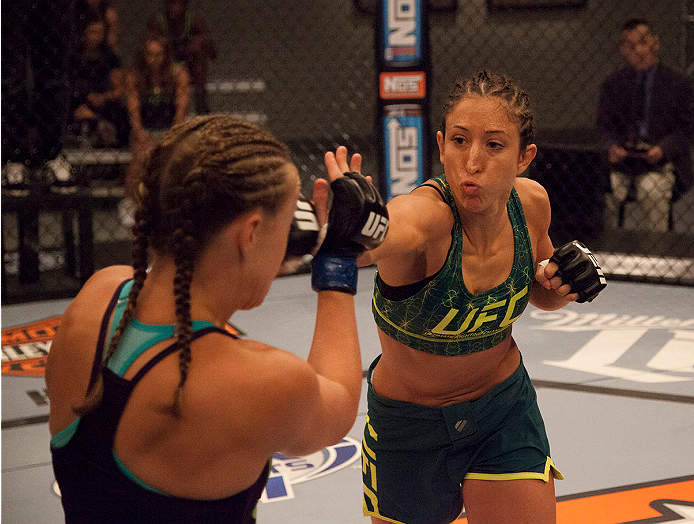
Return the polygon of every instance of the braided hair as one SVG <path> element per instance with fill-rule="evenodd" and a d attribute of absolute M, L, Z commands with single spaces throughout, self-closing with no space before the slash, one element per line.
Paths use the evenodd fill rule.
<path fill-rule="evenodd" d="M 186 380 L 191 357 L 192 323 L 190 308 L 190 286 L 197 258 L 217 232 L 242 214 L 253 209 L 261 209 L 273 216 L 281 207 L 292 190 L 286 179 L 286 165 L 293 163 L 288 148 L 263 127 L 228 116 L 219 114 L 197 117 L 171 128 L 150 153 L 138 192 L 138 204 L 135 216 L 133 251 L 134 280 L 123 315 L 114 332 L 102 363 L 102 372 L 113 355 L 129 322 L 133 317 L 140 291 L 147 276 L 148 252 L 150 248 L 156 252 L 173 258 L 176 269 L 173 285 L 176 317 L 175 336 L 179 351 L 180 378 L 170 411 L 175 416 L 180 416 L 180 395 Z M 83 404 L 75 408 L 77 414 L 87 413 L 99 405 L 103 392 L 103 381 L 100 373 L 96 383 L 89 391 Z"/>
<path fill-rule="evenodd" d="M 449 92 L 447 100 L 444 106 L 440 130 L 445 136 L 446 120 L 457 104 L 463 99 L 469 96 L 496 97 L 505 101 L 508 114 L 510 119 L 518 124 L 520 135 L 520 148 L 523 152 L 527 146 L 533 142 L 534 133 L 533 128 L 533 114 L 531 109 L 528 95 L 510 78 L 483 69 L 468 79 L 457 80 Z"/>

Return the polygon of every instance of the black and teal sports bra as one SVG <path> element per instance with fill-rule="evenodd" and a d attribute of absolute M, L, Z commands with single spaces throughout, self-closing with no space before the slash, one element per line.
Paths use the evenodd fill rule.
<path fill-rule="evenodd" d="M 158 353 L 129 380 L 123 378 L 124 373 L 141 354 L 156 343 L 174 337 L 173 325 L 147 325 L 133 319 L 124 332 L 121 342 L 103 373 L 103 398 L 95 410 L 83 416 L 75 418 L 71 424 L 50 439 L 54 473 L 59 486 L 67 524 L 88 522 L 111 523 L 135 522 L 200 523 L 238 523 L 251 524 L 255 522 L 255 507 L 268 480 L 270 464 L 265 467 L 254 484 L 240 493 L 223 499 L 203 500 L 176 497 L 148 485 L 138 478 L 121 462 L 114 449 L 113 444 L 120 419 L 135 386 L 157 363 L 178 350 L 175 342 Z M 90 386 L 96 381 L 107 342 L 118 324 L 126 307 L 132 279 L 122 283 L 116 291 L 103 318 L 90 380 Z M 214 332 L 233 337 L 234 335 L 205 321 L 193 321 L 193 340 Z M 111 334 L 107 337 L 108 322 L 114 310 Z"/>
<path fill-rule="evenodd" d="M 510 335 L 512 323 L 521 315 L 528 303 L 534 276 L 534 261 L 530 238 L 519 196 L 514 187 L 507 203 L 507 209 L 513 230 L 514 244 L 514 259 L 510 274 L 504 282 L 485 292 L 474 294 L 468 291 L 463 280 L 462 263 L 463 234 L 461 220 L 451 190 L 444 176 L 433 178 L 440 186 L 442 196 L 454 214 L 454 225 L 451 233 L 452 239 L 446 261 L 437 273 L 419 282 L 405 286 L 387 286 L 376 273 L 372 305 L 373 314 L 377 325 L 385 334 L 411 348 L 425 352 L 441 355 L 454 356 L 482 351 L 498 344 Z"/>

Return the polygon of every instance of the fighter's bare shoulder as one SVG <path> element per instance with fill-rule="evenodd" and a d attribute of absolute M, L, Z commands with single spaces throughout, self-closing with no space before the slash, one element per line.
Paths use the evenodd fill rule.
<path fill-rule="evenodd" d="M 74 339 L 86 340 L 97 339 L 92 330 L 97 329 L 110 300 L 119 284 L 133 276 L 133 268 L 129 266 L 111 266 L 100 270 L 91 276 L 63 313 L 61 319 L 59 334 L 52 347 L 52 352 L 61 346 L 60 342 L 65 336 Z"/>
<path fill-rule="evenodd" d="M 115 289 L 124 281 L 133 277 L 133 270 L 132 266 L 120 265 L 109 266 L 98 271 L 89 278 L 71 304 L 71 308 L 79 307 L 84 304 L 89 308 L 97 310 L 103 315 L 103 308 L 96 306 L 101 303 L 108 303 Z"/>
<path fill-rule="evenodd" d="M 410 218 L 417 217 L 418 221 L 422 223 L 431 225 L 447 234 L 450 230 L 453 224 L 453 215 L 448 205 L 443 199 L 441 193 L 441 186 L 434 180 L 428 180 L 403 198 L 403 202 L 407 207 L 407 214 Z"/>
<path fill-rule="evenodd" d="M 216 351 L 216 361 L 209 360 L 202 365 L 206 368 L 197 376 L 205 378 L 205 395 L 217 398 L 239 398 L 239 392 L 243 391 L 243 402 L 241 406 L 237 403 L 215 404 L 218 418 L 229 422 L 233 426 L 237 428 L 241 410 L 246 428 L 256 441 L 252 445 L 277 450 L 288 440 L 292 441 L 308 423 L 306 416 L 314 416 L 319 397 L 319 379 L 310 364 L 293 353 L 257 341 L 246 339 L 222 341 L 223 335 L 212 334 L 206 344 L 215 344 L 214 336 L 219 337 L 218 341 L 226 345 L 227 351 Z M 253 428 L 263 427 L 267 420 L 272 420 L 277 430 L 271 435 L 260 435 Z"/>
<path fill-rule="evenodd" d="M 546 189 L 539 183 L 529 178 L 523 177 L 518 177 L 515 183 L 515 187 L 522 204 L 524 213 L 528 222 L 534 225 L 547 226 L 548 228 L 551 215 L 550 201 Z"/>
<path fill-rule="evenodd" d="M 431 179 L 426 181 L 422 184 L 413 190 L 409 195 L 412 196 L 424 198 L 438 202 L 442 201 L 440 193 L 442 190 L 441 185 L 435 180 Z"/>
<path fill-rule="evenodd" d="M 223 352 L 220 358 L 228 361 L 214 364 L 219 369 L 228 370 L 229 376 L 223 382 L 230 385 L 240 376 L 253 376 L 253 383 L 248 383 L 247 387 L 262 391 L 264 399 L 273 398 L 271 404 L 284 405 L 293 399 L 305 396 L 317 387 L 316 373 L 307 361 L 290 352 L 259 341 L 248 339 L 232 339 L 219 333 L 218 341 L 233 347 L 234 351 Z M 214 344 L 215 333 L 211 335 L 209 343 Z"/>
<path fill-rule="evenodd" d="M 549 197 L 544 187 L 538 182 L 526 177 L 517 177 L 515 183 L 516 190 L 523 204 L 534 205 L 539 205 L 546 202 L 549 205 Z"/>

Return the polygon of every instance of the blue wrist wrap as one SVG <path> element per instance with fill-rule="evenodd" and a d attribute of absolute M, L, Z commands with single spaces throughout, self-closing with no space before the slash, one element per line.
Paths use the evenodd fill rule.
<path fill-rule="evenodd" d="M 357 278 L 358 272 L 355 258 L 325 255 L 317 255 L 312 262 L 312 287 L 313 291 L 330 290 L 339 291 L 351 294 L 356 294 Z"/>

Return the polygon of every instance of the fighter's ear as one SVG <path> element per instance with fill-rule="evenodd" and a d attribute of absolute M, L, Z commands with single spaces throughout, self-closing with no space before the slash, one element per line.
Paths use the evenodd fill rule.
<path fill-rule="evenodd" d="M 258 212 L 251 212 L 241 216 L 237 227 L 233 228 L 236 241 L 238 245 L 239 252 L 242 257 L 246 255 L 252 247 L 256 245 L 258 238 L 260 227 L 263 221 L 263 216 Z"/>
<path fill-rule="evenodd" d="M 529 144 L 524 151 L 520 153 L 519 158 L 517 171 L 517 175 L 519 175 L 525 171 L 535 157 L 537 153 L 537 146 L 534 144 Z"/>
<path fill-rule="evenodd" d="M 443 132 L 439 130 L 436 135 L 438 147 L 439 149 L 439 155 L 441 164 L 444 164 L 444 156 L 445 138 Z"/>

